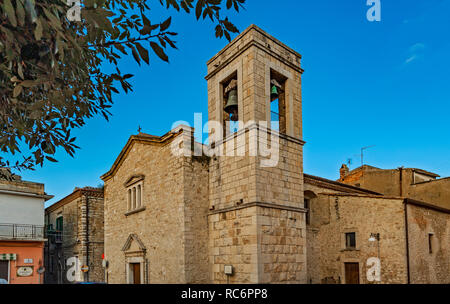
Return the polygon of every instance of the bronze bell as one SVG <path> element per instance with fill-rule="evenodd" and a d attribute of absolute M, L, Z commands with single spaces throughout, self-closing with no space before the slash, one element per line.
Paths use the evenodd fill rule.
<path fill-rule="evenodd" d="M 279 94 L 278 89 L 276 85 L 273 85 L 271 89 L 271 101 L 275 100 L 279 98 Z"/>
<path fill-rule="evenodd" d="M 232 89 L 228 94 L 228 98 L 226 106 L 224 108 L 225 112 L 229 114 L 233 114 L 233 115 L 237 114 L 238 104 L 237 95 L 237 91 L 236 89 Z"/>

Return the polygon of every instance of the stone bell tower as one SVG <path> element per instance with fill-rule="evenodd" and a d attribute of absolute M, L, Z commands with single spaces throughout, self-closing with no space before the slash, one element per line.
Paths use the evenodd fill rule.
<path fill-rule="evenodd" d="M 211 280 L 215 283 L 306 283 L 306 247 L 305 214 L 303 198 L 303 152 L 301 98 L 301 76 L 303 71 L 300 64 L 302 56 L 253 24 L 242 33 L 208 62 L 208 100 L 210 131 L 210 144 L 216 154 L 211 157 L 209 184 L 209 237 Z"/>

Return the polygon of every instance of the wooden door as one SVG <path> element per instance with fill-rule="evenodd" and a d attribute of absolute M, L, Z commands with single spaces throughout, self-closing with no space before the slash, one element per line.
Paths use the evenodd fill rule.
<path fill-rule="evenodd" d="M 140 263 L 134 263 L 133 265 L 132 263 L 133 275 L 133 284 L 141 284 L 141 276 Z"/>
<path fill-rule="evenodd" d="M 359 278 L 359 263 L 345 263 L 345 280 L 346 284 L 358 284 L 360 283 Z"/>

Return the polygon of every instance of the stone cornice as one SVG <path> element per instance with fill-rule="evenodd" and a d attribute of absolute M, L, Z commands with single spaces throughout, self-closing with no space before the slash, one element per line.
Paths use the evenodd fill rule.
<path fill-rule="evenodd" d="M 272 56 L 276 58 L 294 70 L 302 74 L 304 73 L 304 69 L 287 60 L 281 56 L 270 49 L 269 49 L 257 41 L 251 41 L 242 48 L 228 58 L 223 62 L 222 62 L 212 71 L 204 78 L 208 80 L 220 71 L 231 62 L 251 47 L 254 46 Z"/>
<path fill-rule="evenodd" d="M 253 207 L 259 207 L 275 209 L 290 211 L 302 213 L 306 213 L 307 209 L 304 208 L 288 206 L 271 203 L 263 202 L 250 202 L 252 203 L 247 203 L 231 207 L 219 209 L 217 210 L 210 210 L 209 215 L 224 213 L 237 210 L 245 209 Z"/>
<path fill-rule="evenodd" d="M 40 198 L 45 200 L 45 201 L 49 200 L 54 197 L 53 195 L 39 194 L 34 193 L 17 191 L 0 189 L 0 194 L 4 194 L 20 196 L 25 196 L 35 198 Z"/>
<path fill-rule="evenodd" d="M 86 188 L 79 188 L 75 190 L 70 194 L 65 197 L 59 201 L 48 207 L 45 210 L 46 213 L 50 213 L 63 206 L 81 197 L 82 196 L 94 197 L 103 198 L 104 196 L 104 189 L 84 187 Z"/>
<path fill-rule="evenodd" d="M 251 25 L 239 35 L 234 39 L 217 54 L 207 62 L 208 66 L 221 56 L 228 50 L 233 47 L 237 50 L 227 58 L 226 58 L 224 62 L 218 62 L 218 64 L 213 71 L 209 71 L 205 79 L 209 79 L 231 62 L 251 47 L 254 46 L 263 51 L 276 58 L 296 71 L 303 74 L 304 70 L 300 66 L 300 61 L 303 56 L 297 52 L 280 41 L 264 31 L 260 28 L 255 25 Z M 293 55 L 293 56 L 298 58 L 298 64 L 289 60 L 288 60 L 279 54 L 273 51 L 270 45 L 264 45 L 258 41 L 253 39 L 247 43 L 241 48 L 237 48 L 236 45 L 239 41 L 252 30 L 253 30 L 264 36 L 266 39 L 277 45 Z"/>
<path fill-rule="evenodd" d="M 141 133 L 137 135 L 132 135 L 130 137 L 109 171 L 100 177 L 104 181 L 109 180 L 117 171 L 120 166 L 126 158 L 134 143 L 138 143 L 147 144 L 151 145 L 164 146 L 171 142 L 172 140 L 183 132 L 183 129 L 178 132 L 174 133 L 176 132 L 171 131 L 162 136 L 155 136 Z"/>
<path fill-rule="evenodd" d="M 226 50 L 232 47 L 243 37 L 249 32 L 252 30 L 255 30 L 264 36 L 268 39 L 282 47 L 288 51 L 292 53 L 301 59 L 302 55 L 277 39 L 260 28 L 254 24 L 252 24 L 241 33 L 235 38 L 226 46 L 214 56 L 209 60 L 207 62 L 208 65 L 223 54 Z"/>
<path fill-rule="evenodd" d="M 338 191 L 341 191 L 353 193 L 369 194 L 376 195 L 381 195 L 381 194 L 373 191 L 349 185 L 319 177 L 311 175 L 305 173 L 304 176 L 304 183 L 307 184 L 314 185 L 320 187 Z"/>
<path fill-rule="evenodd" d="M 284 139 L 288 141 L 296 143 L 302 146 L 306 144 L 306 142 L 301 139 L 282 133 L 277 132 L 279 131 L 274 130 L 264 127 L 260 126 L 255 122 L 250 125 L 245 127 L 246 128 L 241 129 L 235 133 L 229 135 L 223 139 L 216 141 L 214 144 L 215 147 L 219 146 L 236 137 L 240 136 L 249 131 L 255 129 L 260 130 L 266 132 L 271 135 L 272 133 L 282 139 Z M 212 149 L 211 145 L 209 145 L 209 149 Z"/>

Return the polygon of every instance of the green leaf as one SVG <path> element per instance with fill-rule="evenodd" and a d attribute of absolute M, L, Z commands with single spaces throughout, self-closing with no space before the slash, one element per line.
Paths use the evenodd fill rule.
<path fill-rule="evenodd" d="M 45 156 L 46 159 L 52 162 L 59 162 L 57 160 L 52 157 L 48 156 Z"/>
<path fill-rule="evenodd" d="M 25 10 L 29 18 L 32 23 L 36 22 L 37 18 L 37 14 L 35 8 L 35 4 L 34 0 L 25 0 Z"/>
<path fill-rule="evenodd" d="M 21 2 L 23 1 L 21 0 L 16 0 L 16 4 L 17 8 L 16 10 L 18 21 L 18 22 L 22 27 L 25 23 L 25 11 L 23 6 Z"/>
<path fill-rule="evenodd" d="M 196 17 L 198 21 L 201 16 L 203 8 L 203 0 L 198 0 L 196 7 Z"/>
<path fill-rule="evenodd" d="M 127 55 L 127 51 L 126 53 L 125 48 L 122 44 L 118 43 L 115 43 L 117 44 L 114 44 L 114 47 L 120 51 L 124 54 Z"/>
<path fill-rule="evenodd" d="M 9 20 L 10 21 L 12 26 L 15 27 L 17 26 L 17 22 L 16 18 L 15 11 L 12 4 L 10 0 L 4 0 L 3 7 Z"/>
<path fill-rule="evenodd" d="M 156 43 L 154 42 L 150 42 L 150 45 L 155 53 L 163 60 L 167 62 L 168 62 L 168 57 L 165 53 L 163 49 Z"/>
<path fill-rule="evenodd" d="M 23 87 L 21 85 L 17 85 L 14 89 L 13 92 L 13 96 L 14 98 L 18 97 L 23 90 Z"/>
<path fill-rule="evenodd" d="M 137 52 L 135 47 L 131 47 L 132 53 L 133 56 L 135 60 L 138 64 L 139 66 L 140 64 L 140 58 L 138 52 Z"/>
<path fill-rule="evenodd" d="M 162 32 L 168 29 L 171 23 L 171 17 L 170 17 L 162 23 L 160 27 L 160 31 Z"/>
<path fill-rule="evenodd" d="M 135 45 L 137 49 L 142 60 L 148 64 L 149 64 L 149 55 L 148 50 L 143 47 L 142 46 L 140 43 L 136 42 Z"/>
<path fill-rule="evenodd" d="M 43 28 L 41 22 L 38 20 L 37 19 L 36 26 L 34 33 L 34 36 L 37 41 L 41 40 L 43 33 Z"/>

